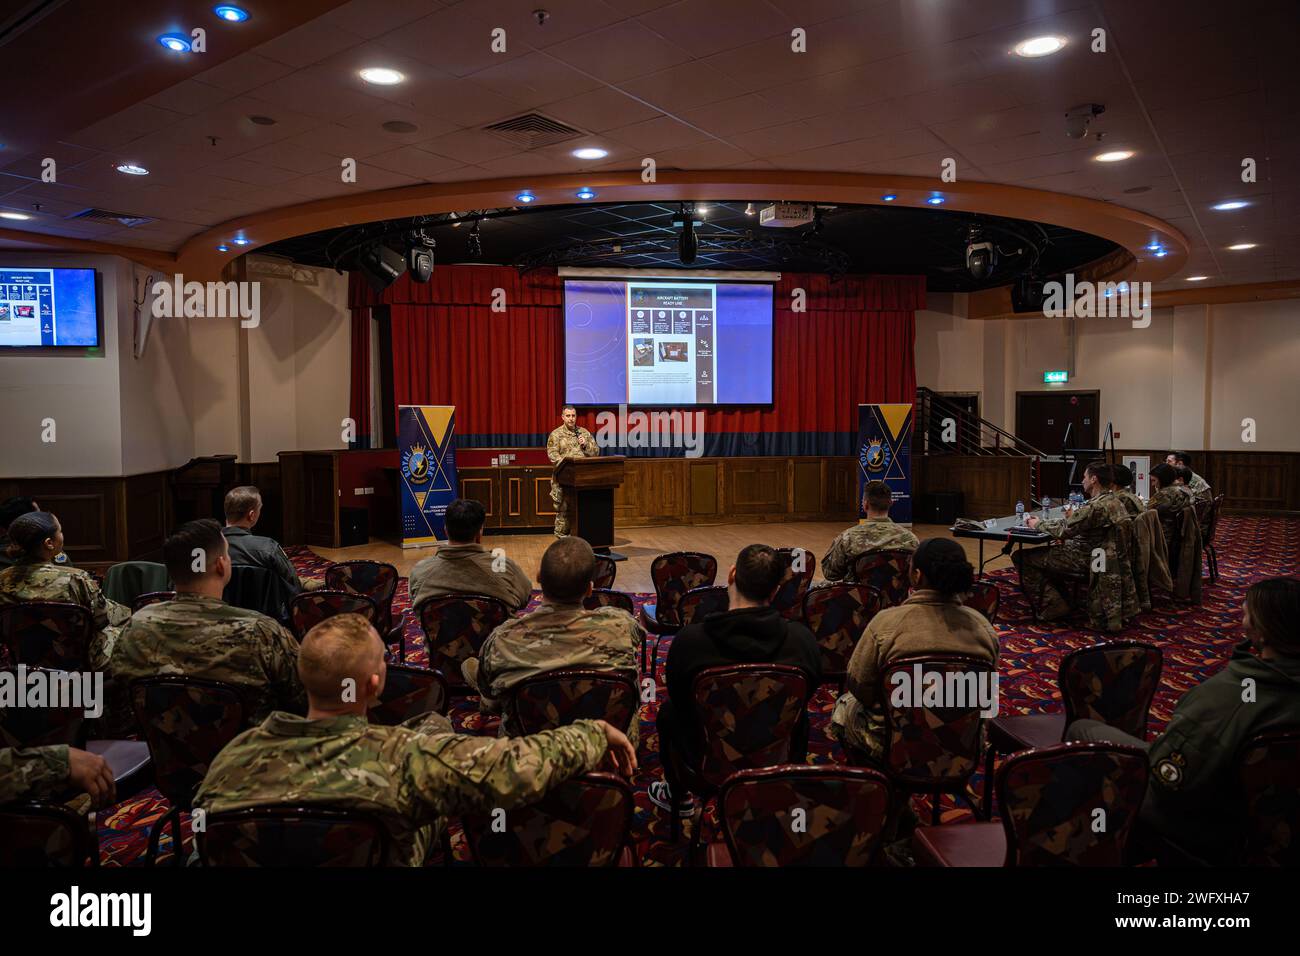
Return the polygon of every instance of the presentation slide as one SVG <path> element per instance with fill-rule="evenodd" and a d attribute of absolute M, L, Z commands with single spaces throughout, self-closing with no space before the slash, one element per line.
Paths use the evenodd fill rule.
<path fill-rule="evenodd" d="M 772 343 L 773 293 L 771 285 L 682 279 L 565 279 L 566 401 L 581 405 L 633 405 L 666 406 L 771 404 L 772 400 Z"/>
<path fill-rule="evenodd" d="M 14 268 L 0 265 L 0 347 L 95 347 L 99 345 L 95 277 L 94 269 Z"/>

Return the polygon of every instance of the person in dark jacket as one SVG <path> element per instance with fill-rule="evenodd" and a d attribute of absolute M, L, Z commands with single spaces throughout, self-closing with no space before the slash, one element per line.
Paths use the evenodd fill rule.
<path fill-rule="evenodd" d="M 1226 667 L 1182 696 L 1164 732 L 1149 744 L 1094 719 L 1074 721 L 1067 730 L 1067 739 L 1108 741 L 1146 749 L 1151 772 L 1140 817 L 1142 845 L 1159 847 L 1163 843 L 1210 865 L 1232 865 L 1242 848 L 1245 811 L 1237 781 L 1238 758 L 1245 742 L 1268 730 L 1300 728 L 1300 639 L 1295 626 L 1300 617 L 1300 578 L 1274 578 L 1256 582 L 1247 592 L 1241 625 L 1248 639 L 1236 647 Z"/>
<path fill-rule="evenodd" d="M 821 676 L 820 652 L 814 636 L 803 623 L 787 621 L 769 603 L 779 585 L 783 571 L 776 550 L 757 543 L 743 549 L 728 573 L 729 611 L 708 614 L 703 621 L 683 628 L 671 642 L 664 671 L 669 698 L 660 704 L 656 720 L 661 749 L 676 749 L 689 764 L 698 760 L 695 725 L 697 721 L 692 693 L 694 678 L 705 668 L 734 664 L 767 663 L 794 665 L 808 674 L 810 695 L 816 688 Z M 672 811 L 671 782 L 667 780 L 650 784 L 649 797 L 659 808 Z M 794 739 L 796 752 L 806 747 L 807 721 L 806 712 Z M 681 815 L 690 815 L 694 809 L 693 797 L 682 802 Z M 664 759 L 665 773 L 669 774 L 669 761 Z"/>

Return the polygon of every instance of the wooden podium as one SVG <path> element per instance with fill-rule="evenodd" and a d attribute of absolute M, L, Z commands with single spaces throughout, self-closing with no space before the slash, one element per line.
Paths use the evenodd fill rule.
<path fill-rule="evenodd" d="M 625 457 L 621 456 L 563 458 L 555 467 L 555 479 L 566 491 L 574 506 L 573 533 L 587 541 L 597 553 L 609 556 L 615 560 L 625 560 L 624 556 L 610 550 L 614 537 L 613 492 L 624 480 Z"/>

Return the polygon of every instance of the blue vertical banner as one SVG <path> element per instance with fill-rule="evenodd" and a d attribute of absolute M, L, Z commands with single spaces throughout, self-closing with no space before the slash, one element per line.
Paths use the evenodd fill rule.
<path fill-rule="evenodd" d="M 455 428 L 455 406 L 399 406 L 398 440 L 403 547 L 432 546 L 445 539 L 445 515 L 448 504 L 457 497 L 457 479 L 454 442 Z"/>
<path fill-rule="evenodd" d="M 895 522 L 910 524 L 912 520 L 912 506 L 910 458 L 913 423 L 913 404 L 859 404 L 858 462 L 859 466 L 858 497 L 860 509 L 863 492 L 867 481 L 882 480 L 891 488 L 893 502 L 891 516 Z"/>

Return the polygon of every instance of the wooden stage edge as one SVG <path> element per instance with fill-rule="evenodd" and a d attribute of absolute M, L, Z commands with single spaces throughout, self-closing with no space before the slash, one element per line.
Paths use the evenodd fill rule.
<path fill-rule="evenodd" d="M 616 528 L 614 548 L 628 557 L 618 565 L 615 589 L 633 592 L 653 592 L 649 566 L 657 555 L 678 550 L 697 550 L 712 554 L 719 560 L 718 584 L 722 584 L 738 552 L 748 544 L 763 543 L 776 547 L 804 547 L 816 555 L 819 565 L 815 580 L 821 580 L 820 563 L 835 537 L 852 522 L 783 522 L 779 523 L 743 523 L 685 526 L 669 525 Z M 311 548 L 327 560 L 371 559 L 393 563 L 405 577 L 417 561 L 434 553 L 434 548 L 406 549 L 393 542 L 373 540 L 368 544 L 339 549 Z M 508 534 L 496 533 L 483 536 L 486 548 L 500 547 L 532 577 L 536 588 L 537 571 L 543 551 L 555 540 L 551 533 Z M 914 525 L 912 530 L 919 538 L 952 537 L 946 525 Z M 958 539 L 973 564 L 977 564 L 978 542 L 971 539 Z M 1000 556 L 986 565 L 986 572 L 1010 566 L 1010 561 Z M 986 554 L 996 554 L 998 549 L 986 546 Z"/>

